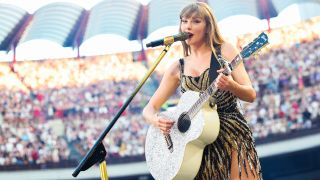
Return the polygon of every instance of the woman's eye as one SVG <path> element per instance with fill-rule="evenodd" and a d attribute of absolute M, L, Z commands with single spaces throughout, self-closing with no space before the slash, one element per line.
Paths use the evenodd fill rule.
<path fill-rule="evenodd" d="M 201 23 L 201 20 L 195 20 L 192 22 L 197 23 Z"/>

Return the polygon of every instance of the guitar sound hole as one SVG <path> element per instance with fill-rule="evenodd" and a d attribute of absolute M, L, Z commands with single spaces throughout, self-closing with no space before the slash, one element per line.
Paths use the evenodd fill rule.
<path fill-rule="evenodd" d="M 179 118 L 178 121 L 178 122 L 177 126 L 179 131 L 183 133 L 187 131 L 190 127 L 191 122 L 190 118 L 186 113 L 182 113 Z"/>

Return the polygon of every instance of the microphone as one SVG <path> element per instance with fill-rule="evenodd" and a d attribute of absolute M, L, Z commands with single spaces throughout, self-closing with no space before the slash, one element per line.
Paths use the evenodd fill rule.
<path fill-rule="evenodd" d="M 183 41 L 189 38 L 189 34 L 185 32 L 183 32 L 181 33 L 173 36 L 169 36 L 159 40 L 153 41 L 147 44 L 146 43 L 146 47 L 155 47 L 161 45 L 170 45 L 175 42 L 178 41 Z"/>

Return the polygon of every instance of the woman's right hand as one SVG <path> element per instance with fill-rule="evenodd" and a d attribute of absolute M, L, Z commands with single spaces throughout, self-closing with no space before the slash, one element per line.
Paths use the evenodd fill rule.
<path fill-rule="evenodd" d="M 155 119 L 153 123 L 154 126 L 159 128 L 163 134 L 167 135 L 168 134 L 169 134 L 171 129 L 174 124 L 174 121 L 173 121 L 162 116 L 158 114 L 157 114 Z"/>

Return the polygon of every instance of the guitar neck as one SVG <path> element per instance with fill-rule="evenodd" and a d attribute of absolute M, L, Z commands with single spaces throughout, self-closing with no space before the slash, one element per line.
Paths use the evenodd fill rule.
<path fill-rule="evenodd" d="M 229 65 L 229 68 L 232 70 L 236 68 L 242 61 L 243 59 L 241 55 L 242 54 L 238 54 L 231 62 Z"/>
<path fill-rule="evenodd" d="M 225 70 L 221 73 L 228 75 L 230 75 L 233 70 L 241 63 L 244 58 L 247 58 L 268 44 L 268 37 L 263 31 L 261 34 L 250 43 L 246 46 L 243 49 L 230 63 L 226 63 L 227 67 L 225 67 Z M 200 94 L 200 97 L 187 113 L 191 119 L 192 119 L 204 104 L 210 97 L 211 95 L 216 93 L 218 89 L 215 86 L 215 81 L 213 81 L 210 85 L 204 92 Z"/>
<path fill-rule="evenodd" d="M 204 92 L 200 94 L 200 98 L 196 101 L 187 113 L 188 113 L 189 117 L 193 118 L 195 115 L 200 109 L 203 105 L 211 96 L 211 95 L 216 93 L 218 89 L 215 85 L 215 79 Z M 225 74 L 226 74 L 230 75 L 232 70 L 234 70 L 242 61 L 241 53 L 233 59 L 229 65 L 229 67 L 231 71 L 229 71 L 226 69 L 222 72 Z"/>

